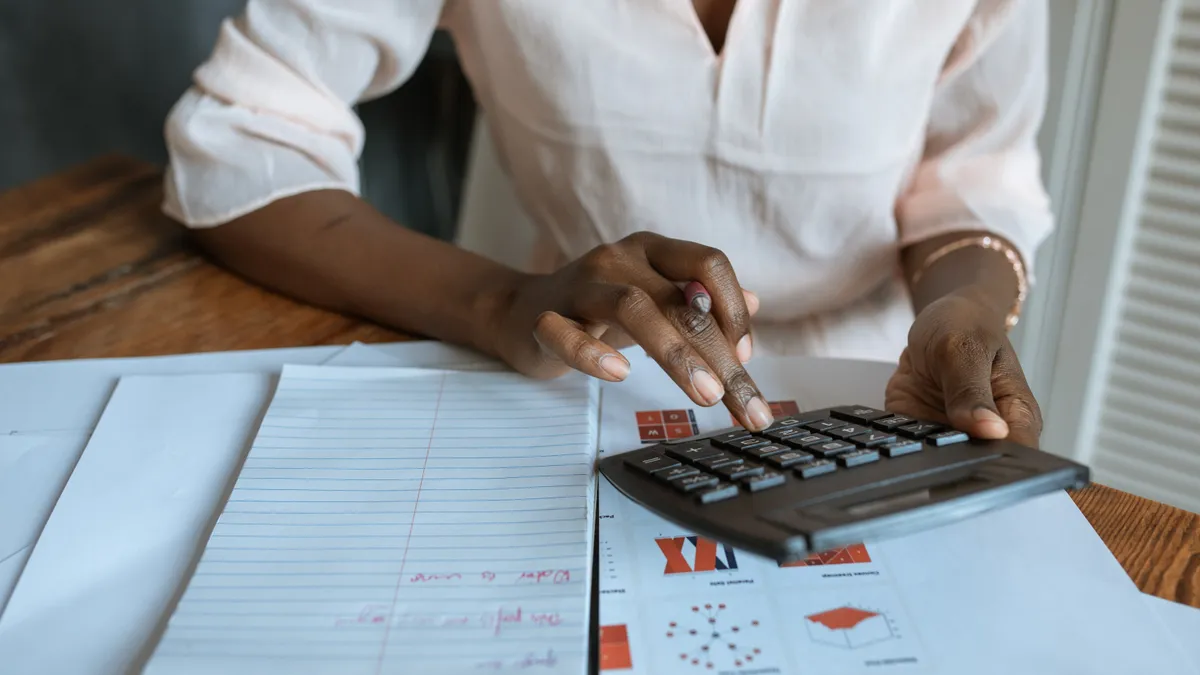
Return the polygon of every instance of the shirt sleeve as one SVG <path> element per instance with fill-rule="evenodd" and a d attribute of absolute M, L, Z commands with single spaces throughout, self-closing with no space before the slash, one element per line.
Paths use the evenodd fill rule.
<path fill-rule="evenodd" d="M 445 0 L 249 0 L 242 14 L 223 22 L 212 54 L 194 73 L 193 83 L 169 113 L 164 130 L 169 160 L 165 181 L 164 212 L 190 227 L 214 227 L 286 196 L 317 189 L 340 189 L 359 194 L 358 162 L 365 134 L 353 106 L 399 87 L 419 65 L 438 26 Z"/>
<path fill-rule="evenodd" d="M 924 152 L 907 190 L 896 206 L 900 243 L 906 246 L 954 231 L 985 230 L 1008 240 L 1019 252 L 1028 270 L 1032 270 L 1034 252 L 1053 229 L 1053 216 L 1042 180 L 1037 135 L 1044 113 L 1047 85 L 1047 0 L 983 1 L 951 55 L 936 92 L 926 132 Z"/>

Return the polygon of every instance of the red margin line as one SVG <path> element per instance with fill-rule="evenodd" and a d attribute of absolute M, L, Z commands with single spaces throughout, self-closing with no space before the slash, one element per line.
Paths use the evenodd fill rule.
<path fill-rule="evenodd" d="M 445 386 L 446 375 L 442 374 L 430 431 L 430 438 L 422 467 L 417 493 L 414 502 L 414 509 L 402 556 L 401 566 L 398 574 L 387 622 L 381 644 L 376 671 L 376 675 L 381 675 L 394 613 L 403 576 L 410 542 L 420 504 L 421 491 L 436 429 L 442 396 Z"/>

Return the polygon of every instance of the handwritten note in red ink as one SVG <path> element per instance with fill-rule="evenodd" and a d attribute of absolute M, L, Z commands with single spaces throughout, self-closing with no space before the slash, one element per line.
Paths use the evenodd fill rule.
<path fill-rule="evenodd" d="M 405 374 L 396 369 L 288 367 L 230 496 L 194 573 L 144 671 L 152 675 L 200 673 L 470 673 L 504 671 L 583 673 L 586 669 L 597 413 L 595 385 L 581 377 L 539 383 L 502 373 Z"/>

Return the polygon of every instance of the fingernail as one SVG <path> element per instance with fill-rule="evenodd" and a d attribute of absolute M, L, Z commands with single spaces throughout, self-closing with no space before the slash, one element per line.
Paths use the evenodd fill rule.
<path fill-rule="evenodd" d="M 752 348 L 750 335 L 746 334 L 738 343 L 736 349 L 737 356 L 742 363 L 746 363 L 751 359 L 752 353 Z"/>
<path fill-rule="evenodd" d="M 628 375 L 630 368 L 628 363 L 623 359 L 611 354 L 606 354 L 600 358 L 599 364 L 602 369 L 617 380 L 623 380 Z"/>
<path fill-rule="evenodd" d="M 1004 420 L 991 410 L 986 408 L 978 408 L 973 411 L 972 417 L 978 425 L 985 437 L 989 437 L 1002 438 L 1008 435 L 1008 426 Z"/>
<path fill-rule="evenodd" d="M 755 430 L 759 430 L 768 426 L 773 422 L 773 418 L 769 408 L 765 402 L 759 397 L 754 397 L 746 404 L 746 410 L 749 421 L 753 425 Z"/>
<path fill-rule="evenodd" d="M 707 371 L 700 369 L 695 369 L 691 375 L 691 381 L 694 387 L 703 399 L 710 405 L 714 404 L 721 400 L 724 394 L 723 388 Z"/>

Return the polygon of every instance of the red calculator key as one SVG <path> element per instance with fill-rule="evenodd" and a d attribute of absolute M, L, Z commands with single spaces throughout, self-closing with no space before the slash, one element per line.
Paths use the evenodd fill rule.
<path fill-rule="evenodd" d="M 665 425 L 666 437 L 670 439 L 681 439 L 690 437 L 694 435 L 693 429 L 690 424 L 675 424 L 669 423 Z"/>
<path fill-rule="evenodd" d="M 663 410 L 662 413 L 664 423 L 669 424 L 690 424 L 690 418 L 687 410 Z"/>
<path fill-rule="evenodd" d="M 653 425 L 662 424 L 663 422 L 662 411 L 641 411 L 636 413 L 637 424 L 640 426 L 645 425 Z"/>
<path fill-rule="evenodd" d="M 644 442 L 655 442 L 663 440 L 667 438 L 664 425 L 656 425 L 640 426 L 639 431 L 640 439 Z"/>

